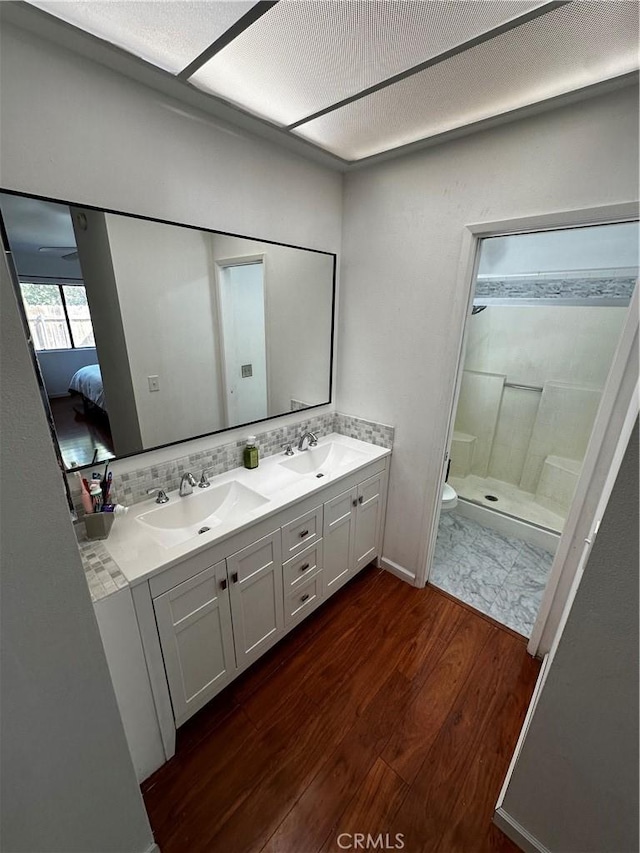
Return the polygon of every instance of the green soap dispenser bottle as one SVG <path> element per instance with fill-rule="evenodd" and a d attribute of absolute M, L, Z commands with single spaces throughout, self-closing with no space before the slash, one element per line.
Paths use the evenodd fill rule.
<path fill-rule="evenodd" d="M 255 444 L 256 440 L 256 436 L 248 436 L 246 440 L 246 447 L 244 448 L 243 455 L 244 467 L 248 469 L 253 469 L 258 467 L 259 461 L 259 451 Z"/>

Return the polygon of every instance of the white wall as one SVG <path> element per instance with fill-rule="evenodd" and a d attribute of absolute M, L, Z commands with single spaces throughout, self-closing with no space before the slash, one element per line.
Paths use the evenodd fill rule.
<path fill-rule="evenodd" d="M 51 397 L 64 396 L 68 394 L 70 380 L 75 372 L 82 367 L 97 363 L 97 355 L 95 347 L 88 348 L 47 351 L 39 351 L 37 355 L 47 393 Z"/>
<path fill-rule="evenodd" d="M 2 756 L 1 797 L 2 849 L 14 853 L 61 851 L 68 853 L 141 853 L 151 848 L 152 836 L 128 750 L 63 492 L 63 488 L 5 260 L 0 261 L 2 372 L 2 610 Z"/>
<path fill-rule="evenodd" d="M 638 428 L 636 424 L 569 616 L 535 710 L 503 802 L 503 811 L 537 840 L 541 848 L 556 853 L 575 851 L 582 853 L 636 853 L 638 845 Z"/>
<path fill-rule="evenodd" d="M 106 215 L 98 211 L 73 207 L 72 216 L 76 233 L 76 243 L 81 264 L 101 372 L 106 407 L 110 420 L 110 427 L 114 448 L 117 455 L 139 452 L 143 447 L 126 342 L 106 223 Z"/>
<path fill-rule="evenodd" d="M 145 220 L 105 214 L 108 236 L 143 447 L 152 447 L 224 428 L 218 351 L 218 331 L 207 233 Z M 149 391 L 148 376 L 159 376 L 159 391 Z"/>
<path fill-rule="evenodd" d="M 337 409 L 396 426 L 384 549 L 385 557 L 412 571 L 416 570 L 425 521 L 432 517 L 436 503 L 455 373 L 457 351 L 465 309 L 464 285 L 457 280 L 464 225 L 632 200 L 638 195 L 638 89 L 630 88 L 350 173 L 346 176 Z"/>
<path fill-rule="evenodd" d="M 561 271 L 626 269 L 638 266 L 638 225 L 634 223 L 620 223 L 612 226 L 585 228 L 491 238 L 483 243 L 478 274 L 492 276 L 526 274 Z"/>

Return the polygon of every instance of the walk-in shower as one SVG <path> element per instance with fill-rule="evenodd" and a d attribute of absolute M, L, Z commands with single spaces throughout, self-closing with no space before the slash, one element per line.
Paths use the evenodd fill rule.
<path fill-rule="evenodd" d="M 449 483 L 460 497 L 455 512 L 442 515 L 431 582 L 442 586 L 470 603 L 525 634 L 530 632 L 557 542 L 567 518 L 601 398 L 638 274 L 638 223 L 620 223 L 487 238 L 480 242 L 472 315 L 467 322 L 465 356 L 450 451 Z M 493 561 L 481 542 L 489 536 L 500 555 Z M 525 544 L 539 550 L 519 562 L 515 550 L 523 554 Z M 520 610 L 518 616 L 509 615 L 509 601 Z M 509 576 L 513 584 L 507 595 L 502 593 Z M 502 550 L 495 545 L 496 537 L 503 538 Z M 465 556 L 461 542 L 471 549 Z"/>

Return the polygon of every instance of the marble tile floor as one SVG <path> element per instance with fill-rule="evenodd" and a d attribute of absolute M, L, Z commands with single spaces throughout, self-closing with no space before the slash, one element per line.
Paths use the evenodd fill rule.
<path fill-rule="evenodd" d="M 441 513 L 435 555 L 429 582 L 526 637 L 530 636 L 538 612 L 553 560 L 553 554 L 516 538 L 509 537 L 453 512 Z"/>

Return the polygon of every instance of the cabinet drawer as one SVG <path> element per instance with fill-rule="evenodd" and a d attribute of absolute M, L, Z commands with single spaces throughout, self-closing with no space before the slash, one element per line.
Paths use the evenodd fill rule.
<path fill-rule="evenodd" d="M 296 556 L 288 560 L 283 564 L 285 593 L 287 593 L 289 588 L 298 585 L 315 572 L 323 567 L 323 540 L 321 539 L 306 548 Z"/>
<path fill-rule="evenodd" d="M 318 570 L 314 576 L 295 586 L 294 590 L 285 594 L 285 624 L 289 625 L 304 618 L 305 615 L 316 607 L 321 602 L 323 585 L 322 578 L 322 571 Z"/>
<path fill-rule="evenodd" d="M 298 553 L 304 548 L 320 539 L 322 534 L 323 507 L 319 506 L 282 527 L 282 543 L 283 559 L 287 560 Z"/>

